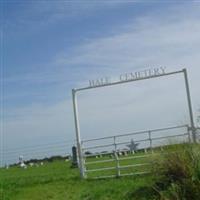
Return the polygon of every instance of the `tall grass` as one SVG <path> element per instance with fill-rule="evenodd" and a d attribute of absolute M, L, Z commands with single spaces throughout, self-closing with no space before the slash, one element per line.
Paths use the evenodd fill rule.
<path fill-rule="evenodd" d="M 158 195 L 158 199 L 169 200 L 200 200 L 200 145 L 185 144 L 183 145 L 174 145 L 165 149 L 165 153 L 158 158 L 153 165 L 153 172 L 155 175 L 155 184 L 153 187 L 154 191 L 156 191 Z"/>

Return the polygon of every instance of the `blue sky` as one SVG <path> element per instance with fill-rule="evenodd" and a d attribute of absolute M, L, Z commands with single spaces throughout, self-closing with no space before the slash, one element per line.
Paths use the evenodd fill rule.
<path fill-rule="evenodd" d="M 87 42 L 98 38 L 115 35 L 119 27 L 128 24 L 129 21 L 134 21 L 134 16 L 145 14 L 156 9 L 151 3 L 147 5 L 142 3 L 136 6 L 135 3 L 124 3 L 112 1 L 111 3 L 102 2 L 92 3 L 88 1 L 83 2 L 79 1 L 73 3 L 66 1 L 56 2 L 48 1 L 50 2 L 41 1 L 30 3 L 20 2 L 14 3 L 13 2 L 4 4 L 5 19 L 4 52 L 4 58 L 6 66 L 4 73 L 7 78 L 14 81 L 18 78 L 16 85 L 10 84 L 6 84 L 6 90 L 11 90 L 12 96 L 14 91 L 18 90 L 15 101 L 10 103 L 10 106 L 14 106 L 13 104 L 23 105 L 30 102 L 24 101 L 23 98 L 19 98 L 21 93 L 33 101 L 46 101 L 57 100 L 61 94 L 55 95 L 49 99 L 49 90 L 55 92 L 63 86 L 66 88 L 66 83 L 71 88 L 76 81 L 76 77 L 71 77 L 78 72 L 87 74 L 89 70 L 94 70 L 95 66 L 78 65 L 74 66 L 59 64 L 54 63 L 57 57 L 63 54 L 68 57 L 72 54 L 74 49 L 82 44 L 87 44 Z M 38 88 L 41 82 L 48 82 L 44 88 Z M 62 75 L 63 71 L 68 76 L 63 79 Z M 30 81 L 21 80 L 22 76 Z M 28 94 L 24 94 L 24 90 L 28 90 Z M 40 81 L 34 80 L 39 78 Z M 33 91 L 34 94 L 30 96 Z M 34 90 L 37 95 L 35 95 Z"/>
<path fill-rule="evenodd" d="M 180 68 L 187 67 L 189 72 L 195 117 L 200 104 L 198 83 L 199 84 L 200 63 L 199 59 L 200 45 L 200 3 L 196 1 L 130 1 L 47 1 L 32 1 L 8 0 L 1 2 L 1 10 L 3 14 L 1 30 L 3 30 L 3 72 L 4 88 L 3 143 L 5 149 L 9 149 L 57 141 L 74 139 L 73 118 L 71 100 L 71 89 L 75 87 L 87 86 L 89 80 L 106 76 L 115 77 L 121 73 L 135 71 L 158 66 L 166 66 L 169 72 Z M 127 118 L 131 118 L 131 109 L 134 105 L 130 103 L 136 97 L 129 95 L 128 85 L 127 88 L 115 89 L 103 93 L 83 95 L 80 108 L 82 123 L 83 137 L 92 137 L 92 134 L 97 127 L 102 126 L 112 134 L 117 131 L 126 131 L 134 129 L 129 125 L 131 120 L 126 120 L 122 126 L 115 129 L 116 120 L 121 120 L 114 117 L 125 111 Z M 166 112 L 167 124 L 161 121 L 159 127 L 187 121 L 187 111 L 184 100 L 180 102 L 176 94 L 183 85 L 176 83 L 178 79 L 167 82 L 163 81 L 163 88 L 171 84 L 171 89 L 164 92 L 159 82 L 155 82 L 157 89 L 152 85 L 151 90 L 152 105 L 159 105 L 158 113 L 162 111 L 163 101 L 173 108 L 178 107 L 179 114 L 172 121 L 172 116 Z M 111 108 L 109 117 L 102 108 L 110 105 L 101 102 L 115 102 L 116 98 L 120 101 L 115 105 L 122 105 L 117 114 Z M 146 118 L 145 126 L 134 126 L 135 130 L 155 127 Z M 143 116 L 149 108 L 137 110 L 137 114 Z M 138 100 L 137 107 L 144 108 L 146 103 Z M 143 91 L 147 90 L 146 85 L 137 85 Z M 156 94 L 161 103 L 153 99 Z M 172 102 L 169 97 L 170 92 L 174 97 Z M 139 98 L 144 99 L 144 91 Z M 102 134 L 96 130 L 95 136 Z M 142 92 L 133 92 L 136 96 Z M 140 125 L 139 120 L 135 119 L 136 123 Z M 124 99 L 120 96 L 130 96 Z M 92 104 L 91 97 L 96 104 Z M 107 100 L 103 97 L 110 96 Z M 92 114 L 87 110 L 92 109 Z M 160 117 L 156 115 L 155 119 Z M 98 124 L 99 120 L 102 124 Z"/>

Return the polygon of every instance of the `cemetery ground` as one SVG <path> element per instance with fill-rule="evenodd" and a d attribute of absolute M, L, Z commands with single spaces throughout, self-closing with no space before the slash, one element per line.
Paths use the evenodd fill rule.
<path fill-rule="evenodd" d="M 77 168 L 71 168 L 71 163 L 62 161 L 54 161 L 51 163 L 46 163 L 42 166 L 23 169 L 16 167 L 1 170 L 0 180 L 3 185 L 3 191 L 4 200 L 45 200 L 49 199 L 56 200 L 62 200 L 66 199 L 73 200 L 79 200 L 86 199 L 84 200 L 103 199 L 123 199 L 126 195 L 128 200 L 129 191 L 135 190 L 148 185 L 151 181 L 151 177 L 130 177 L 99 180 L 81 180 L 80 177 L 79 172 Z"/>
<path fill-rule="evenodd" d="M 76 168 L 71 168 L 71 161 L 66 162 L 63 160 L 56 160 L 52 162 L 44 163 L 44 165 L 37 167 L 36 166 L 25 169 L 17 167 L 12 167 L 8 169 L 0 169 L 0 183 L 1 187 L 0 194 L 0 200 L 62 200 L 66 199 L 71 200 L 136 200 L 145 199 L 149 200 L 158 199 L 178 200 L 184 199 L 189 200 L 193 199 L 195 200 L 199 199 L 200 193 L 200 145 L 177 145 L 163 150 L 165 154 L 157 152 L 152 154 L 149 151 L 149 156 L 148 160 L 151 164 L 147 167 L 151 172 L 151 173 L 143 175 L 104 179 L 89 179 L 81 180 L 78 169 Z M 137 164 L 137 160 L 129 160 L 130 164 Z M 136 156 L 146 154 L 141 152 L 133 155 Z M 102 159 L 107 159 L 104 157 L 100 158 L 91 158 L 91 160 Z M 127 160 L 123 163 L 127 165 Z"/>

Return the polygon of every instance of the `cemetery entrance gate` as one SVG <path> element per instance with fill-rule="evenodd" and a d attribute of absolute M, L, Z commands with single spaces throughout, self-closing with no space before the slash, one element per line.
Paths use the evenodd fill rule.
<path fill-rule="evenodd" d="M 196 137 L 195 130 L 192 107 L 189 86 L 188 78 L 186 69 L 183 70 L 166 73 L 158 74 L 136 78 L 131 79 L 127 79 L 109 83 L 97 84 L 90 85 L 90 86 L 77 89 L 72 89 L 74 116 L 76 136 L 77 145 L 78 163 L 79 168 L 81 177 L 84 178 L 89 177 L 88 175 L 94 172 L 95 174 L 94 178 L 122 176 L 134 174 L 148 173 L 145 169 L 145 166 L 150 164 L 145 161 L 136 162 L 137 159 L 149 158 L 149 153 L 155 152 L 157 147 L 153 148 L 153 142 L 160 139 L 164 139 L 176 137 L 182 137 L 183 141 L 191 141 L 196 142 Z M 189 125 L 178 126 L 152 130 L 147 130 L 139 132 L 126 134 L 94 139 L 86 140 L 81 140 L 80 132 L 78 111 L 77 102 L 77 92 L 85 90 L 97 89 L 101 87 L 108 87 L 112 85 L 116 85 L 123 84 L 130 82 L 139 81 L 173 75 L 177 75 L 179 74 L 183 74 L 189 111 L 190 123 Z M 143 150 L 144 153 L 139 153 L 135 154 L 136 147 L 138 142 L 149 142 L 149 146 L 144 147 Z M 172 135 L 170 134 L 165 137 L 153 137 L 152 135 L 158 132 L 167 132 L 172 131 L 177 134 Z M 107 147 L 109 148 L 109 151 L 99 153 L 95 153 L 89 154 L 88 151 L 94 149 L 101 149 Z M 135 135 L 139 135 L 143 137 L 138 141 L 134 141 L 130 138 Z M 129 146 L 129 149 L 119 150 L 119 145 L 124 145 Z M 144 168 L 142 172 L 137 170 L 133 171 L 128 169 L 133 167 L 142 169 Z M 134 159 L 134 162 L 131 163 L 126 161 Z M 87 146 L 87 145 L 93 143 L 93 146 Z M 104 174 L 101 172 L 109 172 Z M 105 163 L 109 164 L 106 167 Z M 125 168 L 125 173 L 122 173 Z M 126 140 L 121 138 L 126 138 Z"/>

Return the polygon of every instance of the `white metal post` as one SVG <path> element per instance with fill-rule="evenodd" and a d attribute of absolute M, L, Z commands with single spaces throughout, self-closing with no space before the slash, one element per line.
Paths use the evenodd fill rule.
<path fill-rule="evenodd" d="M 191 143 L 191 142 L 190 129 L 188 125 L 187 126 L 188 139 L 189 143 Z"/>
<path fill-rule="evenodd" d="M 192 106 L 190 93 L 189 84 L 187 73 L 187 70 L 185 69 L 183 69 L 185 81 L 186 90 L 188 103 L 189 110 L 190 120 L 192 134 L 193 142 L 196 142 L 196 134 L 194 122 L 193 115 Z"/>
<path fill-rule="evenodd" d="M 151 153 L 153 153 L 152 144 L 151 131 L 148 131 L 149 139 L 150 143 L 150 147 Z"/>
<path fill-rule="evenodd" d="M 78 161 L 80 172 L 82 178 L 85 178 L 85 173 L 84 166 L 83 157 L 81 144 L 80 131 L 78 116 L 78 108 L 77 104 L 76 91 L 77 90 L 73 89 L 72 90 L 73 103 L 74 113 L 75 128 L 76 134 L 77 145 L 78 155 Z"/>
<path fill-rule="evenodd" d="M 114 135 L 114 147 L 115 147 L 114 151 L 114 155 L 116 162 L 116 176 L 119 177 L 120 175 L 120 170 L 119 159 L 117 153 L 117 149 L 116 138 Z"/>

